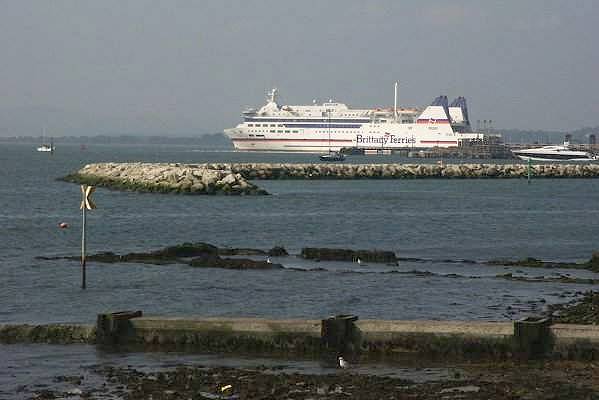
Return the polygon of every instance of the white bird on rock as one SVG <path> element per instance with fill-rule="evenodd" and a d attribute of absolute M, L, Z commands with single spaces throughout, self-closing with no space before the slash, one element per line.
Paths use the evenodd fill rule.
<path fill-rule="evenodd" d="M 272 262 L 270 258 L 271 257 L 267 257 L 266 259 L 266 263 L 271 264 Z"/>
<path fill-rule="evenodd" d="M 349 363 L 341 356 L 339 356 L 338 359 L 338 366 L 343 369 L 347 369 L 349 367 Z"/>

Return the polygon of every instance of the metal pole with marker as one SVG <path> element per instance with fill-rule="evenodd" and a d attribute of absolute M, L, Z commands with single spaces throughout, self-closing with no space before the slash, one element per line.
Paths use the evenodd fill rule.
<path fill-rule="evenodd" d="M 80 208 L 82 211 L 82 237 L 81 246 L 82 244 L 81 253 L 82 279 L 82 289 L 86 289 L 86 210 L 91 210 L 96 208 L 96 206 L 93 202 L 91 198 L 91 194 L 95 191 L 95 186 L 81 185 L 82 197 Z"/>

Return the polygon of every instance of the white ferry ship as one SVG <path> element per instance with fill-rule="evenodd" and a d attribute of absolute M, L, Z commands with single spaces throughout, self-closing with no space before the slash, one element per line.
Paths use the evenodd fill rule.
<path fill-rule="evenodd" d="M 397 83 L 395 83 L 395 107 L 384 109 L 352 109 L 345 104 L 331 101 L 319 104 L 315 101 L 310 105 L 278 105 L 277 100 L 278 91 L 274 89 L 268 93 L 267 104 L 258 109 L 249 109 L 243 112 L 244 121 L 233 128 L 225 129 L 225 133 L 232 141 L 236 149 L 251 151 L 286 151 L 322 153 L 334 151 L 338 151 L 343 148 L 355 148 L 385 150 L 402 149 L 419 149 L 457 146 L 459 140 L 480 138 L 483 134 L 471 133 L 465 97 L 458 97 L 449 104 L 446 96 L 439 96 L 425 109 L 397 107 Z"/>

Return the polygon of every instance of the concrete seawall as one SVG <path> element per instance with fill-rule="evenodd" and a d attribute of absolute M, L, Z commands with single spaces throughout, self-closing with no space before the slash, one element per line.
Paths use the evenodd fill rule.
<path fill-rule="evenodd" d="M 352 353 L 368 356 L 392 358 L 408 354 L 421 356 L 475 359 L 480 358 L 506 359 L 514 357 L 547 357 L 571 359 L 599 360 L 599 326 L 567 324 L 552 324 L 547 320 L 525 320 L 510 322 L 493 322 L 360 320 L 353 316 L 340 316 L 317 320 L 290 319 L 282 320 L 251 318 L 184 318 L 138 317 L 141 313 L 122 312 L 110 314 L 99 314 L 96 326 L 60 324 L 40 325 L 0 325 L 0 343 L 55 343 L 59 344 L 82 343 L 123 346 L 144 350 L 179 350 L 203 352 L 229 352 L 262 354 L 287 354 L 320 356 L 325 354 Z"/>

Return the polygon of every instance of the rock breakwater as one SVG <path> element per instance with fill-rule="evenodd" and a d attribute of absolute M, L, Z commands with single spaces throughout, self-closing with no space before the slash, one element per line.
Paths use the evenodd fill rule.
<path fill-rule="evenodd" d="M 248 179 L 394 179 L 449 178 L 526 178 L 528 173 L 527 164 L 389 164 L 281 164 L 259 163 L 211 163 L 202 165 L 207 169 L 228 170 L 237 173 Z M 599 164 L 538 164 L 531 166 L 531 174 L 536 178 L 599 178 Z"/>
<path fill-rule="evenodd" d="M 155 163 L 99 163 L 86 165 L 78 171 L 63 178 L 64 181 L 107 187 L 115 189 L 145 192 L 178 193 L 184 194 L 259 195 L 267 195 L 266 191 L 249 182 L 241 174 L 233 172 L 229 169 L 221 169 L 209 168 L 205 165 L 173 163 L 169 164 Z"/>
<path fill-rule="evenodd" d="M 489 179 L 526 178 L 528 174 L 528 166 L 523 164 L 323 164 L 227 163 L 182 164 L 175 163 L 97 163 L 88 165 L 61 179 L 71 182 L 107 187 L 120 190 L 129 190 L 146 192 L 197 194 L 246 195 L 264 195 L 268 193 L 248 180 L 305 179 L 422 179 L 426 178 L 449 179 Z M 540 164 L 531 166 L 531 175 L 535 178 L 599 178 L 599 164 Z"/>

